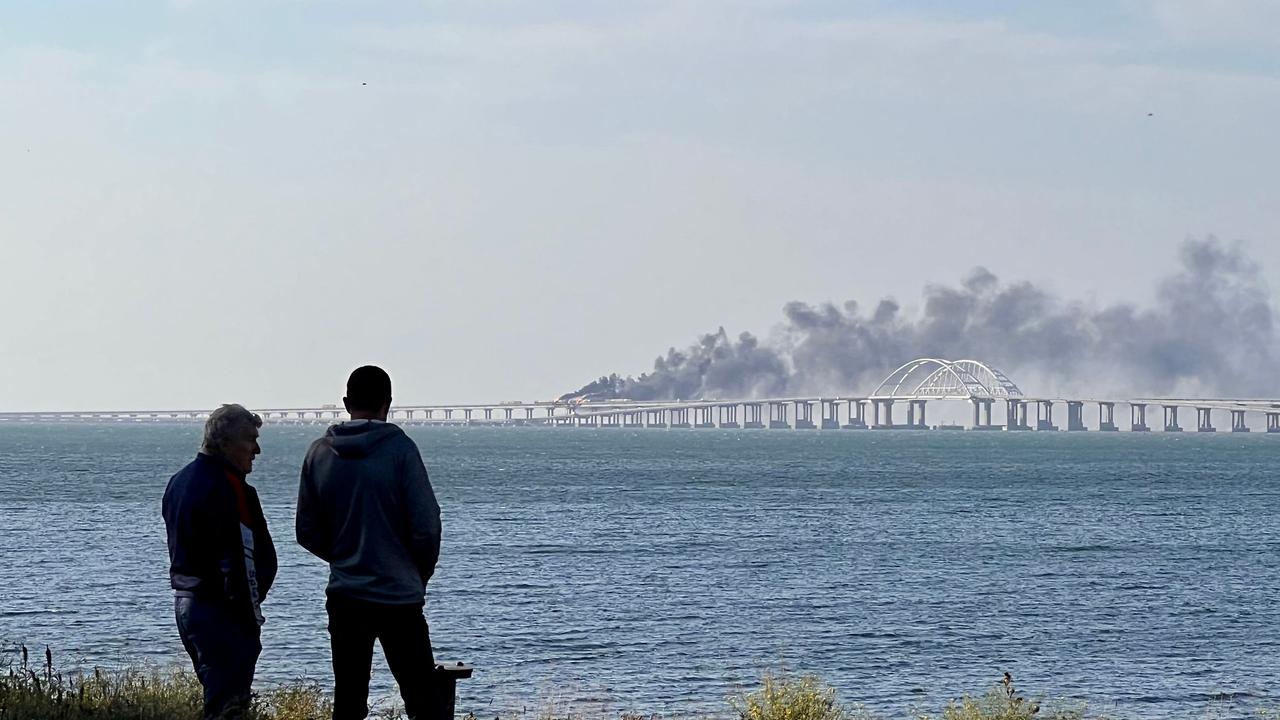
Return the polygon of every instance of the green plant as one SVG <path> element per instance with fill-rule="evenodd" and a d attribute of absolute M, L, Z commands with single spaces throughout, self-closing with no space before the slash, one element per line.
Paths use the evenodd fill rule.
<path fill-rule="evenodd" d="M 807 675 L 796 678 L 779 678 L 767 673 L 763 678 L 761 688 L 753 692 L 731 698 L 729 703 L 741 720 L 852 720 L 868 717 L 862 708 L 848 708 L 837 701 L 835 690 L 813 675 Z"/>
<path fill-rule="evenodd" d="M 951 701 L 943 711 L 942 720 L 1082 720 L 1083 712 L 1079 710 L 1057 710 L 1041 714 L 1041 700 L 1025 698 L 1018 693 L 1010 673 L 1005 672 L 999 683 L 982 696 L 975 698 L 967 695 L 958 700 Z M 922 715 L 919 720 L 928 720 L 928 715 Z"/>

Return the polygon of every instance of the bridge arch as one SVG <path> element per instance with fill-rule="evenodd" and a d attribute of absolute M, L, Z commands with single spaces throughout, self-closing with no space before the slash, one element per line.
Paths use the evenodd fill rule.
<path fill-rule="evenodd" d="M 985 385 L 995 398 L 1017 398 L 1023 396 L 1021 389 L 1006 375 L 998 369 L 978 360 L 967 359 L 955 361 L 955 365 L 965 370 Z"/>
<path fill-rule="evenodd" d="M 1022 392 L 1015 383 L 1002 372 L 983 362 L 975 360 L 964 360 L 954 361 L 936 358 L 918 358 L 900 366 L 886 377 L 870 395 L 869 399 L 898 399 L 902 400 L 947 399 L 961 400 L 980 399 L 994 400 L 1021 397 Z"/>

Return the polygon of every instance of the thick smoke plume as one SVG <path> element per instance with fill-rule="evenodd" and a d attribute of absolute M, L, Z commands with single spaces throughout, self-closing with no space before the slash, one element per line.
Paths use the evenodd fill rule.
<path fill-rule="evenodd" d="M 1118 305 L 1098 309 L 1060 299 L 1027 282 L 1004 284 L 986 268 L 974 268 L 958 287 L 926 286 L 920 316 L 908 318 L 895 301 L 886 298 L 866 312 L 855 303 L 811 305 L 792 301 L 784 306 L 785 322 L 771 342 L 763 343 L 749 332 L 732 338 L 722 328 L 684 350 L 672 349 L 656 359 L 653 370 L 636 377 L 606 376 L 564 397 L 652 399 L 742 398 L 795 395 L 868 393 L 894 368 L 916 357 L 984 360 L 1003 370 L 1028 393 L 1074 392 L 1231 397 L 1280 397 L 1276 374 L 1280 356 L 1269 293 L 1258 266 L 1237 247 L 1212 239 L 1184 241 L 1179 250 L 1181 269 L 1158 283 L 1153 307 Z"/>

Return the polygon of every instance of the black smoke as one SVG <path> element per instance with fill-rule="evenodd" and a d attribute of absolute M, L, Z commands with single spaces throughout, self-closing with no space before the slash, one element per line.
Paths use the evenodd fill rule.
<path fill-rule="evenodd" d="M 1028 392 L 1047 393 L 1064 391 L 1142 395 L 1179 394 L 1224 397 L 1277 397 L 1280 385 L 1274 378 L 1280 356 L 1270 296 L 1259 267 L 1241 249 L 1212 238 L 1185 241 L 1179 248 L 1180 270 L 1157 284 L 1154 304 L 1146 308 L 1125 304 L 1096 308 L 1057 297 L 1028 282 L 1003 283 L 986 268 L 974 268 L 958 286 L 926 286 L 919 316 L 908 317 L 897 302 L 885 298 L 867 312 L 851 301 L 842 305 L 789 302 L 783 308 L 785 322 L 768 345 L 747 331 L 732 339 L 722 328 L 684 350 L 671 349 L 655 361 L 653 370 L 636 377 L 606 376 L 564 397 L 587 395 L 594 398 L 667 399 L 738 398 L 794 395 L 867 393 L 894 368 L 916 357 L 984 360 L 1004 370 Z"/>

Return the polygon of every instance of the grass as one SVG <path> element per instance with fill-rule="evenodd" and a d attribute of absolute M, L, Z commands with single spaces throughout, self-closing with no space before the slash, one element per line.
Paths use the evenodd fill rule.
<path fill-rule="evenodd" d="M 0 668 L 0 720 L 202 720 L 202 687 L 192 671 L 183 669 L 162 670 L 157 668 L 64 673 L 55 668 L 51 651 L 46 646 L 43 664 L 31 663 L 27 647 L 21 646 L 20 659 L 14 658 Z M 331 715 L 331 704 L 317 683 L 299 683 L 268 690 L 255 696 L 248 720 L 327 720 Z"/>

